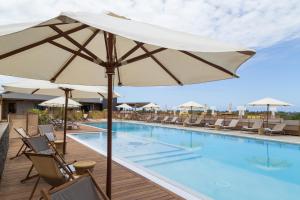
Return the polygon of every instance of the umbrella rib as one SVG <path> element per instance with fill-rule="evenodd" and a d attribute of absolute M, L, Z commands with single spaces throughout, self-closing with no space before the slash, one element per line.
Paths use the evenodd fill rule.
<path fill-rule="evenodd" d="M 99 92 L 96 94 L 98 94 L 103 98 L 105 98 L 104 95 Z"/>
<path fill-rule="evenodd" d="M 239 76 L 234 73 L 220 66 L 206 60 L 202 58 L 187 51 L 179 51 L 195 59 L 204 63 L 221 71 L 234 77 L 239 78 L 237 77 Z"/>
<path fill-rule="evenodd" d="M 123 61 L 125 59 L 132 54 L 138 49 L 144 45 L 144 43 L 139 42 L 135 41 L 136 44 L 133 48 L 128 51 L 122 56 L 121 57 L 118 61 L 119 62 Z"/>
<path fill-rule="evenodd" d="M 71 23 L 62 22 L 58 22 L 60 23 L 47 24 L 34 26 L 33 28 L 37 28 L 48 27 L 52 25 L 68 25 Z M 75 22 L 71 24 L 79 23 L 80 22 Z"/>
<path fill-rule="evenodd" d="M 39 89 L 40 88 L 36 89 L 35 90 L 31 92 L 31 94 L 35 94 Z"/>
<path fill-rule="evenodd" d="M 61 68 L 50 80 L 51 82 L 55 82 L 55 81 L 60 74 L 68 67 L 77 56 L 82 50 L 80 49 L 78 49 L 76 53 L 73 54 Z M 96 30 L 85 42 L 82 46 L 85 47 L 92 41 L 97 34 L 98 34 L 99 30 Z"/>
<path fill-rule="evenodd" d="M 152 58 L 152 60 L 158 64 L 165 72 L 175 80 L 178 84 L 182 86 L 183 84 L 180 80 L 165 67 L 154 55 L 150 55 L 150 58 Z M 145 48 L 147 47 L 141 46 L 141 48 L 142 48 L 144 52 L 149 53 L 149 51 Z"/>
<path fill-rule="evenodd" d="M 116 39 L 115 37 L 114 46 L 114 50 L 115 58 L 115 62 L 118 62 L 117 50 L 116 43 Z M 120 74 L 119 68 L 117 68 L 118 81 L 118 85 L 121 86 L 122 84 Z"/>
<path fill-rule="evenodd" d="M 49 43 L 57 47 L 67 51 L 71 53 L 76 54 L 76 52 L 78 57 L 79 56 L 89 61 L 97 64 L 104 67 L 105 65 L 105 64 L 102 60 L 102 62 L 98 60 L 96 60 L 93 58 L 87 55 L 80 53 L 78 53 L 77 51 L 67 47 L 63 45 L 53 41 L 49 41 Z"/>
<path fill-rule="evenodd" d="M 50 25 L 51 28 L 58 33 L 63 37 L 73 44 L 90 56 L 94 59 L 100 61 L 100 62 L 104 62 L 105 61 L 101 61 L 103 60 L 101 59 L 96 55 L 89 50 L 84 47 L 74 39 L 67 34 L 66 35 L 64 31 L 63 31 L 57 27 L 56 26 L 52 26 Z"/>
<path fill-rule="evenodd" d="M 152 55 L 156 53 L 158 53 L 162 51 L 166 50 L 166 48 L 159 48 L 152 51 L 149 51 L 149 52 L 135 57 L 121 62 L 116 64 L 116 67 L 118 67 L 129 64 L 135 62 L 148 58 Z"/>
<path fill-rule="evenodd" d="M 57 39 L 63 36 L 62 35 L 58 34 L 39 41 L 25 46 L 11 51 L 0 55 L 0 60 L 14 55 L 30 49 L 41 45 L 53 40 Z M 87 25 L 82 25 L 72 29 L 71 29 L 65 32 L 65 34 L 70 34 L 81 30 L 87 27 Z"/>

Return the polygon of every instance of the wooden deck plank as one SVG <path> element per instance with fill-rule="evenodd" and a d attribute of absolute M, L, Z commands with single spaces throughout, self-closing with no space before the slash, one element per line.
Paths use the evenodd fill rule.
<path fill-rule="evenodd" d="M 151 200 L 154 199 L 182 199 L 182 198 L 136 173 L 122 166 L 117 163 L 113 162 L 112 193 L 112 199 L 120 200 L 147 199 Z M 13 160 L 7 159 L 3 176 L 0 182 L 0 200 L 22 200 L 28 199 L 36 179 L 29 180 L 24 184 L 20 183 L 20 179 L 24 178 L 31 164 L 31 163 L 24 155 Z M 105 189 L 106 167 L 106 157 L 105 157 L 90 149 L 69 138 L 68 137 L 68 142 L 66 160 L 70 161 L 75 160 L 93 160 L 97 162 L 93 173 L 97 181 L 102 188 Z M 22 142 L 18 139 L 10 139 L 10 146 L 8 154 L 8 158 L 12 157 L 17 152 Z M 49 185 L 42 181 L 39 185 L 34 199 L 38 199 L 41 188 L 49 188 Z M 81 127 L 81 131 L 97 131 L 96 129 L 88 127 Z M 59 132 L 57 136 L 62 137 L 61 132 Z"/>

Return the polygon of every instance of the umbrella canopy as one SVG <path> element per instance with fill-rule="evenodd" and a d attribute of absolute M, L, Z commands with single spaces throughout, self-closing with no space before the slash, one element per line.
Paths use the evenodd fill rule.
<path fill-rule="evenodd" d="M 31 94 L 48 95 L 53 96 L 64 96 L 68 98 L 64 98 L 65 102 L 62 102 L 64 106 L 65 113 L 64 118 L 64 142 L 63 153 L 67 152 L 66 151 L 66 144 L 67 114 L 66 110 L 69 105 L 69 97 L 76 98 L 107 98 L 107 87 L 101 86 L 90 86 L 80 85 L 60 84 L 56 84 L 49 81 L 31 79 L 27 79 L 17 82 L 9 83 L 2 85 L 5 91 L 22 93 Z M 114 92 L 112 97 L 116 97 L 120 96 L 118 93 Z M 54 106 L 57 107 L 62 107 L 60 106 Z"/>
<path fill-rule="evenodd" d="M 67 12 L 47 21 L 15 25 L 8 25 L 0 27 L 0 60 L 1 74 L 44 80 L 49 80 L 64 83 L 72 83 L 88 85 L 107 85 L 107 80 L 105 80 L 107 55 L 105 49 L 108 43 L 104 39 L 111 33 L 115 35 L 112 44 L 115 48 L 117 73 L 114 84 L 133 86 L 154 86 L 191 84 L 237 77 L 236 72 L 239 66 L 254 54 L 254 50 L 219 42 L 206 38 L 186 33 L 178 32 L 157 26 L 151 25 L 110 14 L 73 13 Z"/>
<path fill-rule="evenodd" d="M 43 102 L 39 104 L 40 106 L 49 107 L 63 107 L 61 108 L 65 107 L 65 97 L 56 97 L 58 98 L 51 99 Z M 68 104 L 67 107 L 70 108 L 76 108 L 81 106 L 81 104 L 69 98 L 68 100 Z"/>
<path fill-rule="evenodd" d="M 282 101 L 271 98 L 265 98 L 255 101 L 252 102 L 247 105 L 256 106 L 267 106 L 267 114 L 266 125 L 268 128 L 269 118 L 269 114 L 270 106 L 274 107 L 279 106 L 289 106 L 293 105 Z"/>
<path fill-rule="evenodd" d="M 15 25 L 0 27 L 0 74 L 53 81 L 61 83 L 95 85 L 108 85 L 107 146 L 107 195 L 111 198 L 111 169 L 112 147 L 112 108 L 113 84 L 132 86 L 151 86 L 191 84 L 239 77 L 235 74 L 239 66 L 255 54 L 254 50 L 218 42 L 207 38 L 168 29 L 121 17 L 111 13 L 94 14 L 88 13 L 64 13 L 50 20 L 33 23 Z"/>
<path fill-rule="evenodd" d="M 250 103 L 247 105 L 256 106 L 289 106 L 293 105 L 282 101 L 271 98 L 262 98 L 264 99 L 257 100 Z"/>
<path fill-rule="evenodd" d="M 198 103 L 193 101 L 189 101 L 189 102 L 184 103 L 178 106 L 180 109 L 188 109 L 193 110 L 197 109 L 204 108 L 204 105 Z"/>
<path fill-rule="evenodd" d="M 122 104 L 115 107 L 120 108 L 121 108 L 125 110 L 129 110 L 133 108 L 127 104 L 123 103 L 125 104 Z"/>
<path fill-rule="evenodd" d="M 69 89 L 70 91 L 69 97 L 74 98 L 107 98 L 107 87 L 103 86 L 94 86 L 78 85 L 62 84 L 58 84 L 52 83 L 49 81 L 29 79 L 25 79 L 20 81 L 9 83 L 3 84 L 2 87 L 3 87 L 5 91 L 21 93 L 41 95 L 60 96 L 66 95 L 65 94 L 65 89 Z M 118 93 L 114 92 L 114 97 L 119 97 L 120 95 Z"/>
<path fill-rule="evenodd" d="M 141 108 L 151 110 L 156 109 L 154 110 L 159 109 L 160 109 L 160 106 L 154 103 L 150 103 L 146 105 Z"/>

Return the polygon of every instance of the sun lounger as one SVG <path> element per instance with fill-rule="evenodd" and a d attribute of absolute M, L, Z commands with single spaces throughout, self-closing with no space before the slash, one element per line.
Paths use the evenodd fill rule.
<path fill-rule="evenodd" d="M 44 189 L 42 189 L 42 195 L 45 200 L 84 200 L 82 199 L 91 200 L 109 200 L 109 199 L 100 187 L 96 182 L 95 179 L 89 171 L 88 174 L 82 176 L 74 180 L 72 180 L 50 191 L 48 191 Z"/>
<path fill-rule="evenodd" d="M 154 116 L 152 120 L 149 122 L 158 122 L 159 120 L 159 116 Z"/>
<path fill-rule="evenodd" d="M 170 124 L 175 124 L 178 119 L 178 117 L 176 116 L 174 117 L 169 121 L 166 122 Z"/>
<path fill-rule="evenodd" d="M 67 163 L 64 159 L 57 151 L 51 142 L 50 142 L 46 136 L 37 136 L 39 137 L 35 137 L 23 138 L 23 142 L 26 146 L 28 150 L 25 152 L 24 153 L 32 151 L 33 152 L 48 155 L 53 155 L 57 157 L 57 159 L 58 159 L 68 167 L 71 164 L 76 161 L 74 161 L 69 163 Z M 36 175 L 31 176 L 31 173 L 33 169 L 33 165 L 32 165 L 29 170 L 25 178 L 20 181 L 23 182 L 24 182 L 36 176 Z"/>
<path fill-rule="evenodd" d="M 70 180 L 74 179 L 73 173 L 69 169 L 69 168 L 64 165 L 61 161 L 57 159 L 57 157 L 52 154 L 48 154 L 30 153 L 25 153 L 28 158 L 32 161 L 34 167 L 38 173 L 38 177 L 36 182 L 32 191 L 29 199 L 33 199 L 32 198 L 36 189 L 41 178 L 47 183 L 52 186 L 52 188 L 59 186 L 65 183 Z"/>
<path fill-rule="evenodd" d="M 53 141 L 57 140 L 55 133 L 54 126 L 51 124 L 47 124 L 49 125 L 38 125 L 38 128 L 40 135 L 44 136 L 42 135 L 45 135 L 47 137 L 50 142 L 55 142 Z"/>
<path fill-rule="evenodd" d="M 10 158 L 11 160 L 20 156 L 24 154 L 24 151 L 25 153 L 28 147 L 24 142 L 24 139 L 29 138 L 30 138 L 30 135 L 22 128 L 14 128 L 15 132 L 19 135 L 21 140 L 22 140 L 22 144 L 16 155 Z"/>
<path fill-rule="evenodd" d="M 212 128 L 221 127 L 223 125 L 224 119 L 217 119 L 215 123 L 216 124 L 211 125 L 209 124 L 206 126 Z"/>
<path fill-rule="evenodd" d="M 258 131 L 261 127 L 262 129 L 263 123 L 262 121 L 255 121 L 253 125 L 251 126 L 253 127 L 244 126 L 243 125 L 242 130 L 249 131 Z"/>
<path fill-rule="evenodd" d="M 284 123 L 279 123 L 281 124 L 276 124 L 272 129 L 268 128 L 266 128 L 264 129 L 266 134 L 271 134 L 269 135 L 278 134 L 285 134 L 284 129 L 286 126 L 286 124 Z"/>
<path fill-rule="evenodd" d="M 166 116 L 159 122 L 163 123 L 167 123 L 167 121 L 168 121 L 170 117 L 168 116 Z"/>
<path fill-rule="evenodd" d="M 187 119 L 186 117 L 184 121 L 176 121 L 176 124 L 180 125 L 184 125 L 189 122 L 190 122 L 190 117 L 187 117 Z"/>
<path fill-rule="evenodd" d="M 190 122 L 189 120 L 186 124 L 186 125 L 191 126 L 201 126 L 199 125 L 203 122 L 203 118 L 198 117 L 195 122 Z"/>
<path fill-rule="evenodd" d="M 228 125 L 227 126 L 225 125 L 220 126 L 225 129 L 235 129 L 237 126 L 239 122 L 239 120 L 237 119 L 232 119 Z"/>
<path fill-rule="evenodd" d="M 150 115 L 147 117 L 146 117 L 145 121 L 148 122 L 150 122 L 152 118 L 152 116 Z"/>
<path fill-rule="evenodd" d="M 81 118 L 85 121 L 88 121 L 88 114 L 84 113 L 83 116 L 83 118 Z"/>

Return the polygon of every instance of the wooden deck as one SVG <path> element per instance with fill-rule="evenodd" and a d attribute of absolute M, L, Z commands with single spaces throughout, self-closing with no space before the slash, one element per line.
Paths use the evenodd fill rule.
<path fill-rule="evenodd" d="M 175 199 L 182 199 L 175 194 L 167 190 L 143 177 L 128 169 L 114 162 L 113 164 L 112 199 L 128 200 L 141 199 L 153 200 L 156 199 L 164 200 Z M 3 177 L 0 183 L 0 200 L 17 200 L 28 199 L 36 179 L 30 180 L 23 184 L 19 182 L 26 174 L 31 164 L 31 162 L 24 156 L 11 160 L 9 158 L 15 155 L 20 146 L 21 143 L 19 139 L 10 139 L 10 146 L 7 160 L 4 172 Z M 97 162 L 95 169 L 93 173 L 97 181 L 103 189 L 105 188 L 106 168 L 106 157 L 103 156 L 69 138 L 68 141 L 66 160 L 70 161 L 73 160 L 93 160 Z M 41 188 L 50 188 L 47 184 L 42 181 L 41 182 L 37 189 L 34 199 L 38 199 Z M 82 127 L 83 131 L 92 131 L 96 129 L 86 127 Z M 61 137 L 61 133 L 57 134 Z"/>

